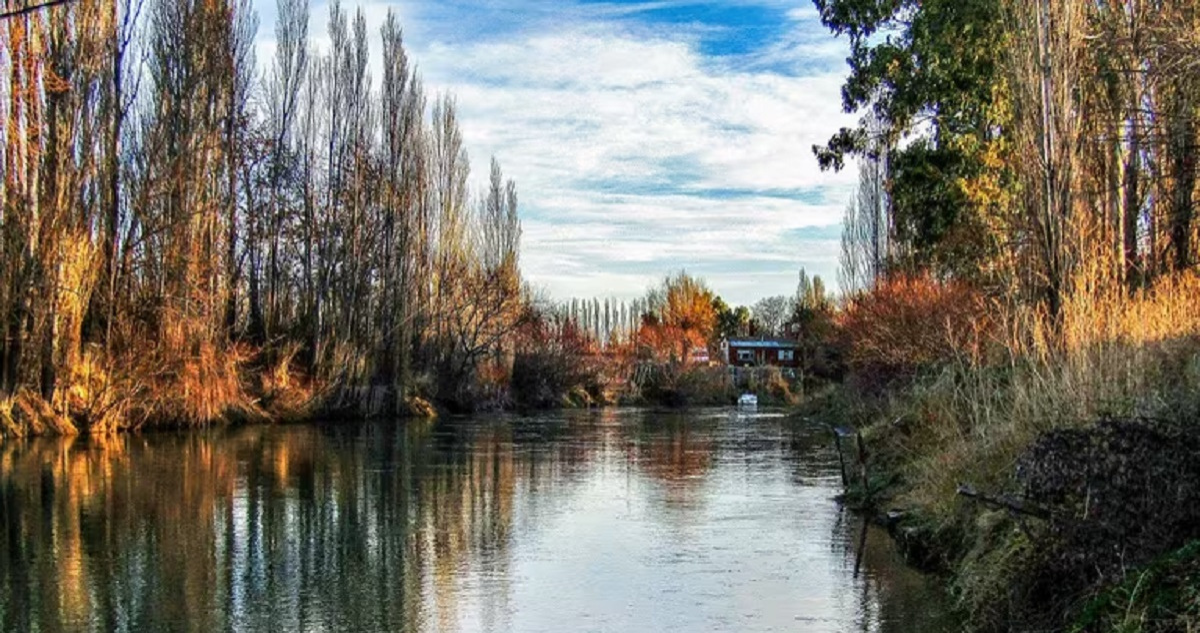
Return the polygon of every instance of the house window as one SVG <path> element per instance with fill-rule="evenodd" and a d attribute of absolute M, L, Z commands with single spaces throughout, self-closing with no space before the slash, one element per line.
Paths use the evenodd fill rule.
<path fill-rule="evenodd" d="M 794 350 L 778 350 L 778 360 L 783 361 L 794 361 Z"/>
<path fill-rule="evenodd" d="M 739 362 L 752 362 L 754 359 L 754 354 L 753 350 L 737 350 L 737 357 Z"/>

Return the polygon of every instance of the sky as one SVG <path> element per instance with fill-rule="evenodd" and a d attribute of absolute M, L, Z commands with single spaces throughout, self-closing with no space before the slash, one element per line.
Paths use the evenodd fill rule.
<path fill-rule="evenodd" d="M 348 14 L 361 7 L 373 37 L 374 77 L 381 77 L 378 31 L 389 8 L 397 12 L 410 58 L 416 62 L 430 96 L 447 91 L 457 97 L 460 123 L 471 161 L 473 185 L 482 189 L 492 155 L 517 184 L 523 232 L 520 264 L 527 280 L 551 297 L 635 297 L 679 269 L 701 277 L 730 304 L 749 304 L 765 296 L 794 293 L 800 267 L 835 287 L 840 218 L 856 179 L 854 168 L 838 173 L 821 173 L 810 148 L 855 119 L 839 111 L 848 45 L 823 28 L 811 0 L 607 0 L 342 0 Z M 257 60 L 266 66 L 273 50 L 275 0 L 253 0 L 260 22 Z M 318 49 L 326 45 L 327 1 L 315 0 L 311 9 L 310 35 Z"/>

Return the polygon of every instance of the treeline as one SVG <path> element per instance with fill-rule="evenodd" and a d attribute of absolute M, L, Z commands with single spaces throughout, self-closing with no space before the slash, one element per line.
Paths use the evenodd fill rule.
<path fill-rule="evenodd" d="M 772 389 L 778 403 L 793 403 L 792 383 L 822 381 L 841 376 L 841 364 L 834 334 L 836 309 L 819 276 L 810 277 L 801 269 L 795 296 L 771 297 L 757 303 L 753 312 L 745 306 L 731 307 L 702 279 L 680 270 L 647 289 L 644 295 L 629 301 L 590 299 L 573 299 L 567 302 L 534 301 L 527 306 L 518 328 L 510 384 L 511 404 L 523 409 L 600 404 L 652 404 L 676 406 L 731 403 L 738 396 L 721 352 L 723 339 L 742 336 L 784 336 L 798 342 L 798 370 L 789 383 L 776 369 L 773 383 L 759 387 Z"/>
<path fill-rule="evenodd" d="M 795 336 L 803 334 L 804 327 L 814 313 L 831 313 L 833 309 L 833 301 L 825 287 L 824 282 L 818 274 L 810 278 L 805 269 L 800 268 L 796 292 L 793 296 L 779 295 L 765 297 L 756 302 L 748 309 L 741 307 L 735 310 L 732 316 L 734 325 L 725 336 Z"/>
<path fill-rule="evenodd" d="M 662 329 L 675 331 L 668 338 L 682 338 L 693 348 L 716 349 L 724 338 L 754 336 L 800 337 L 818 313 L 827 319 L 834 312 L 834 303 L 820 276 L 809 276 L 803 268 L 798 273 L 797 289 L 794 295 L 780 295 L 762 298 L 750 307 L 742 306 L 732 307 L 700 278 L 683 271 L 669 275 L 658 284 L 647 289 L 644 295 L 628 301 L 611 298 L 573 299 L 559 303 L 547 303 L 537 311 L 538 317 L 557 324 L 560 329 L 566 328 L 598 349 L 644 357 L 670 358 L 674 352 L 675 360 L 681 362 L 686 356 L 674 348 L 678 345 L 662 345 Z"/>
<path fill-rule="evenodd" d="M 250 409 L 300 371 L 306 385 L 330 387 L 326 402 L 353 404 L 367 386 L 384 387 L 388 411 L 400 411 L 412 395 L 465 404 L 474 396 L 482 365 L 499 358 L 521 314 L 517 189 L 493 158 L 487 190 L 473 193 L 453 96 L 428 95 L 393 12 L 381 26 L 383 77 L 371 77 L 368 27 L 361 9 L 351 18 L 336 0 L 329 5 L 328 48 L 312 44 L 308 0 L 278 0 L 274 56 L 260 64 L 253 55 L 258 22 L 248 0 L 82 0 L 0 20 L 0 118 L 4 126 L 0 191 L 0 397 L 35 393 L 81 429 L 213 419 L 239 399 Z M 238 371 L 248 365 L 262 368 L 257 400 L 239 395 L 248 390 Z M 3 0 L 0 9 L 20 8 L 21 2 Z"/>
<path fill-rule="evenodd" d="M 837 319 L 851 380 L 822 413 L 862 427 L 881 483 L 853 492 L 854 498 L 903 509 L 896 531 L 921 563 L 946 569 L 971 627 L 978 630 L 1194 630 L 1200 622 L 1192 595 L 1200 534 L 1178 492 L 1200 486 L 1194 448 L 1200 378 L 1194 368 L 1200 349 L 1200 276 L 1197 272 L 1197 160 L 1200 155 L 1200 5 L 1192 0 L 1098 2 L 1069 0 L 816 0 L 824 24 L 850 41 L 849 75 L 842 92 L 845 110 L 862 114 L 861 122 L 814 150 L 823 167 L 841 168 L 856 157 L 860 184 L 845 214 L 840 277 L 849 295 Z"/>
<path fill-rule="evenodd" d="M 850 75 L 842 91 L 845 110 L 865 114 L 859 127 L 843 129 L 826 145 L 814 148 L 822 167 L 841 168 L 849 155 L 859 158 L 860 187 L 847 212 L 842 261 L 843 285 L 862 289 L 888 273 L 928 272 L 938 277 L 965 280 L 993 291 L 1015 290 L 1022 300 L 1042 303 L 1051 314 L 1058 314 L 1067 295 L 1100 283 L 1142 288 L 1164 273 L 1189 269 L 1196 263 L 1195 214 L 1196 197 L 1200 50 L 1195 41 L 1200 9 L 1193 1 L 1076 2 L 1069 0 L 958 0 L 883 2 L 875 0 L 817 0 L 824 23 L 835 33 L 850 37 Z"/>
<path fill-rule="evenodd" d="M 554 307 L 553 312 L 564 321 L 572 324 L 602 347 L 628 342 L 634 337 L 642 319 L 648 308 L 643 299 L 635 299 L 628 301 L 611 298 L 573 298 Z"/>

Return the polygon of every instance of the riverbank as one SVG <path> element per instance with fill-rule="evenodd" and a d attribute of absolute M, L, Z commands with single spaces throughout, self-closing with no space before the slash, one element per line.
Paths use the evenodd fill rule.
<path fill-rule="evenodd" d="M 978 630 L 1176 631 L 1200 625 L 1200 600 L 1195 591 L 1200 499 L 1200 318 L 1194 308 L 1200 298 L 1200 282 L 1191 274 L 1164 279 L 1153 287 L 1133 293 L 1078 295 L 1065 304 L 1057 333 L 1037 313 L 991 309 L 988 324 L 975 315 L 963 321 L 973 336 L 955 335 L 952 323 L 939 343 L 952 352 L 894 373 L 866 375 L 865 364 L 846 384 L 805 406 L 806 414 L 861 429 L 869 451 L 870 491 L 852 490 L 853 497 L 873 500 L 872 511 L 892 517 L 891 529 L 916 564 L 945 573 L 956 600 Z"/>
<path fill-rule="evenodd" d="M 49 399 L 29 389 L 20 389 L 11 397 L 0 399 L 0 437 L 92 434 L 99 435 L 156 428 L 175 429 L 240 424 L 294 423 L 324 419 L 393 417 L 397 419 L 432 418 L 446 412 L 544 411 L 612 406 L 646 406 L 676 409 L 734 404 L 742 393 L 755 393 L 763 405 L 780 406 L 795 405 L 804 389 L 802 381 L 772 366 L 734 371 L 718 365 L 581 361 L 568 366 L 561 362 L 549 368 L 527 362 L 516 365 L 507 378 L 480 384 L 471 391 L 478 395 L 469 402 L 441 400 L 416 390 L 398 400 L 390 385 L 345 383 L 337 376 L 312 376 L 292 353 L 272 353 L 236 348 L 234 353 L 155 367 L 106 361 L 98 354 L 86 355 L 68 384 Z M 432 384 L 432 378 L 414 381 L 419 386 Z"/>
<path fill-rule="evenodd" d="M 98 351 L 88 351 L 68 380 L 48 398 L 26 387 L 0 400 L 0 438 L 51 435 L 101 435 L 149 429 L 176 429 L 245 424 L 296 423 L 330 418 L 391 416 L 410 418 L 429 418 L 437 416 L 437 408 L 426 398 L 412 394 L 398 400 L 388 385 L 349 386 L 334 376 L 316 376 L 305 370 L 293 352 L 252 352 L 243 347 L 233 347 L 231 352 L 206 354 L 186 361 L 151 359 L 138 362 L 109 361 Z"/>

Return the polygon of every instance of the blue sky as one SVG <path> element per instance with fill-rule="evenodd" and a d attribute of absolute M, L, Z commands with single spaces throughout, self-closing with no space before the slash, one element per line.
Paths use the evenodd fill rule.
<path fill-rule="evenodd" d="M 659 1 L 543 0 L 422 1 L 342 0 L 349 13 L 361 6 L 376 40 L 371 51 L 378 57 L 378 30 L 389 7 L 398 13 L 409 49 L 431 94 L 445 90 L 455 94 L 476 184 L 482 185 L 492 154 L 518 185 L 523 228 L 522 265 L 526 278 L 553 297 L 636 296 L 669 273 L 683 268 L 698 274 L 731 303 L 748 304 L 764 296 L 793 293 L 801 266 L 835 284 L 838 223 L 856 177 L 852 168 L 840 174 L 820 173 L 810 148 L 854 120 L 840 112 L 839 88 L 845 73 L 846 43 L 833 38 L 820 24 L 810 0 Z M 267 64 L 273 31 L 274 0 L 254 0 L 261 19 L 259 61 Z M 322 0 L 313 3 L 310 32 L 319 48 L 325 39 L 328 5 Z"/>

